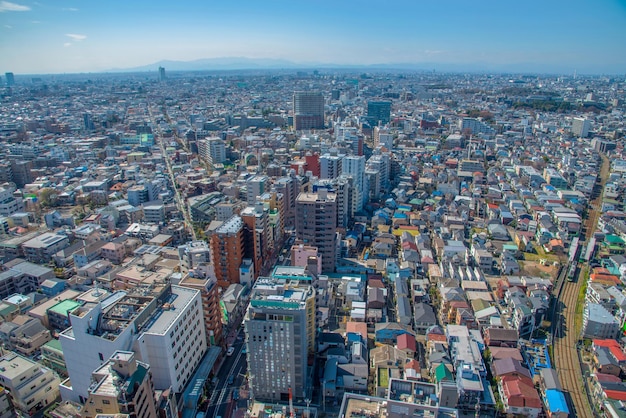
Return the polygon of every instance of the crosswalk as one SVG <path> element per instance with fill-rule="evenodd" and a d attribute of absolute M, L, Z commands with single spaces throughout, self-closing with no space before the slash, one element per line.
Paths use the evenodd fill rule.
<path fill-rule="evenodd" d="M 209 398 L 209 402 L 208 406 L 214 406 L 222 404 L 230 401 L 232 396 L 232 392 L 236 389 L 228 387 L 229 388 L 224 388 L 220 390 L 214 390 Z"/>

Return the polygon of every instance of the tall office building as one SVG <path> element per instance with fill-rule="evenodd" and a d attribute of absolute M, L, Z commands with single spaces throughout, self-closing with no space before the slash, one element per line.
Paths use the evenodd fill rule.
<path fill-rule="evenodd" d="M 242 218 L 238 215 L 234 215 L 230 219 L 223 223 L 214 230 L 211 236 L 211 253 L 216 277 L 220 288 L 225 289 L 233 283 L 239 283 L 239 268 L 244 257 L 244 241 L 243 237 L 244 231 L 244 224 Z"/>
<path fill-rule="evenodd" d="M 83 114 L 83 122 L 85 131 L 91 131 L 95 129 L 95 125 L 93 119 L 93 114 L 87 112 Z"/>
<path fill-rule="evenodd" d="M 158 70 L 159 72 L 159 81 L 165 81 L 166 77 L 165 68 L 160 66 Z"/>
<path fill-rule="evenodd" d="M 81 414 L 85 417 L 94 417 L 99 414 L 127 414 L 131 416 L 151 418 L 158 418 L 157 406 L 149 364 L 139 362 L 135 357 L 135 353 L 131 351 L 115 351 L 107 363 L 94 370 L 91 376 L 93 384 L 89 388 L 89 395 Z"/>
<path fill-rule="evenodd" d="M 14 85 L 15 83 L 14 74 L 11 72 L 6 72 L 5 74 L 6 82 L 6 86 L 8 86 L 9 87 Z"/>
<path fill-rule="evenodd" d="M 321 92 L 315 92 L 299 91 L 294 93 L 293 100 L 293 112 L 294 130 L 315 129 L 324 129 L 324 98 Z"/>
<path fill-rule="evenodd" d="M 591 124 L 590 120 L 583 118 L 575 117 L 572 121 L 572 126 L 571 130 L 573 134 L 577 136 L 582 138 L 586 138 L 589 134 L 591 128 Z"/>
<path fill-rule="evenodd" d="M 368 101 L 367 106 L 367 118 L 372 126 L 385 125 L 390 122 L 391 106 L 391 101 Z"/>
<path fill-rule="evenodd" d="M 258 279 L 251 293 L 250 302 L 244 321 L 245 326 L 249 372 L 251 387 L 255 399 L 274 401 L 288 401 L 290 391 L 295 399 L 311 398 L 312 380 L 308 370 L 308 357 L 315 352 L 315 291 L 311 284 L 304 281 L 262 277 Z"/>
<path fill-rule="evenodd" d="M 300 193 L 296 200 L 296 238 L 304 244 L 317 247 L 322 257 L 322 272 L 334 272 L 335 268 L 336 258 L 337 196 L 335 193 L 329 193 L 325 188 L 321 188 L 315 193 Z"/>

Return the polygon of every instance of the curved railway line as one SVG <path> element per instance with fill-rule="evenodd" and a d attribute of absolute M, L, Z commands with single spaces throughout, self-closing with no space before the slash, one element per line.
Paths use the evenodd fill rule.
<path fill-rule="evenodd" d="M 576 308 L 579 294 L 586 278 L 583 272 L 579 270 L 577 281 L 566 284 L 564 274 L 560 275 L 555 287 L 556 297 L 556 311 L 552 320 L 555 325 L 553 329 L 553 343 L 554 363 L 560 379 L 561 384 L 565 392 L 569 397 L 570 416 L 594 418 L 589 402 L 577 348 L 579 340 L 579 330 L 577 330 Z M 602 155 L 602 163 L 599 182 L 600 191 L 590 203 L 588 215 L 584 222 L 584 235 L 586 242 L 594 235 L 600 215 L 600 208 L 602 197 L 602 191 L 608 177 L 610 166 L 609 159 Z"/>

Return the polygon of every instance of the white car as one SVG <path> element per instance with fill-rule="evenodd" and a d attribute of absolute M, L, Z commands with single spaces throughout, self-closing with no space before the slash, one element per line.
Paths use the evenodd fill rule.
<path fill-rule="evenodd" d="M 230 346 L 232 347 L 229 347 L 226 354 L 227 356 L 231 356 L 234 352 L 234 347 Z"/>

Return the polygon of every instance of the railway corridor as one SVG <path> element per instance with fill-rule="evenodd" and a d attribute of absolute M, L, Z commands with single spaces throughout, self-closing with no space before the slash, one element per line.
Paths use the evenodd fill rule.
<path fill-rule="evenodd" d="M 575 282 L 565 282 L 565 278 L 561 277 L 560 283 L 555 286 L 557 290 L 557 308 L 555 312 L 555 317 L 551 319 L 556 322 L 553 337 L 553 360 L 562 386 L 568 400 L 570 411 L 570 416 L 577 417 L 594 417 L 588 399 L 577 348 L 581 330 L 577 329 L 576 308 L 578 297 L 586 279 L 581 268 Z M 584 222 L 583 234 L 587 243 L 595 232 L 600 214 L 599 209 L 602 198 L 602 191 L 606 183 L 610 168 L 610 162 L 606 156 L 602 156 L 602 163 L 600 173 L 599 189 L 589 206 L 590 210 Z M 582 317 L 578 319 L 582 325 Z"/>

